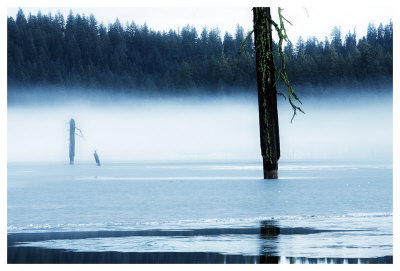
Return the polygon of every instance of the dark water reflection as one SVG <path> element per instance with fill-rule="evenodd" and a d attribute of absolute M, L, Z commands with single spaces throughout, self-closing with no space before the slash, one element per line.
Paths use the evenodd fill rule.
<path fill-rule="evenodd" d="M 275 264 L 279 263 L 279 256 L 275 256 L 279 254 L 277 245 L 278 237 L 280 233 L 280 229 L 278 226 L 276 221 L 270 220 L 266 220 L 261 222 L 260 229 L 260 238 L 261 242 L 260 253 L 259 263 L 268 263 Z"/>

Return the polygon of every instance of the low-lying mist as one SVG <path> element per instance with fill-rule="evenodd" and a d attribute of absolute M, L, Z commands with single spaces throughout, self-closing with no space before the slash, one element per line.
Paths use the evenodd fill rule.
<path fill-rule="evenodd" d="M 82 130 L 84 138 L 76 136 L 76 148 L 75 163 L 94 161 L 92 152 L 96 149 L 103 164 L 111 162 L 148 161 L 261 161 L 259 142 L 258 111 L 257 97 L 253 95 L 237 95 L 167 98 L 121 96 L 117 98 L 106 95 L 53 104 L 46 102 L 48 96 L 35 93 L 35 104 L 13 103 L 8 106 L 8 162 L 69 161 L 68 155 L 69 121 L 73 117 L 78 128 Z M 306 114 L 299 113 L 291 124 L 292 110 L 287 101 L 279 98 L 279 113 L 281 152 L 281 160 L 355 160 L 392 161 L 392 96 L 390 91 L 379 91 L 380 94 L 341 94 L 322 97 L 304 97 L 302 107 Z"/>

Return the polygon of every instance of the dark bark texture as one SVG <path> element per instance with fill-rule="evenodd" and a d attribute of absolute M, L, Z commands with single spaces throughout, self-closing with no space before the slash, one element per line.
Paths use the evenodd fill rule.
<path fill-rule="evenodd" d="M 269 20 L 271 19 L 270 8 L 266 7 L 253 7 L 253 19 L 256 59 L 259 114 L 260 137 L 261 151 L 263 159 L 263 163 L 264 179 L 274 179 L 278 178 L 278 162 L 280 154 L 279 130 L 277 104 L 277 95 L 275 81 L 275 70 L 272 49 L 272 26 Z"/>

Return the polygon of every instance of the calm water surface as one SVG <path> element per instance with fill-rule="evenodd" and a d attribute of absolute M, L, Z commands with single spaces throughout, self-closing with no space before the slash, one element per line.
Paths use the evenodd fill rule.
<path fill-rule="evenodd" d="M 54 237 L 32 240 L 16 245 L 65 249 L 76 251 L 165 252 L 217 252 L 222 254 L 249 255 L 265 254 L 274 256 L 301 257 L 365 258 L 393 255 L 392 214 L 392 164 L 371 162 L 284 162 L 280 163 L 280 178 L 276 180 L 262 180 L 262 165 L 256 162 L 206 163 L 121 163 L 105 164 L 98 168 L 95 164 L 77 164 L 73 166 L 61 163 L 41 164 L 9 163 L 8 168 L 8 234 L 25 233 L 84 232 L 81 237 L 71 238 Z M 109 231 L 109 236 L 91 236 L 90 232 Z M 256 233 L 271 228 L 280 230 L 265 235 Z"/>

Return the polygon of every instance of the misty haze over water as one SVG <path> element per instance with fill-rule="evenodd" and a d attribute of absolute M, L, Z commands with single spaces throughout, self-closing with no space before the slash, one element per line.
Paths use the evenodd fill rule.
<path fill-rule="evenodd" d="M 129 161 L 261 161 L 259 142 L 258 113 L 257 96 L 248 94 L 181 96 L 145 96 L 94 94 L 74 94 L 63 96 L 36 93 L 18 96 L 10 95 L 8 111 L 8 162 L 31 161 L 68 161 L 68 120 L 74 117 L 77 127 L 83 131 L 84 138 L 76 137 L 76 163 L 93 161 L 92 153 L 95 148 L 104 162 Z M 290 124 L 292 110 L 286 100 L 278 97 L 282 160 L 351 160 L 392 161 L 392 92 L 385 89 L 369 90 L 366 94 L 352 93 L 352 89 L 342 90 L 337 94 L 299 97 L 304 101 L 302 107 L 307 114 L 298 114 Z"/>

